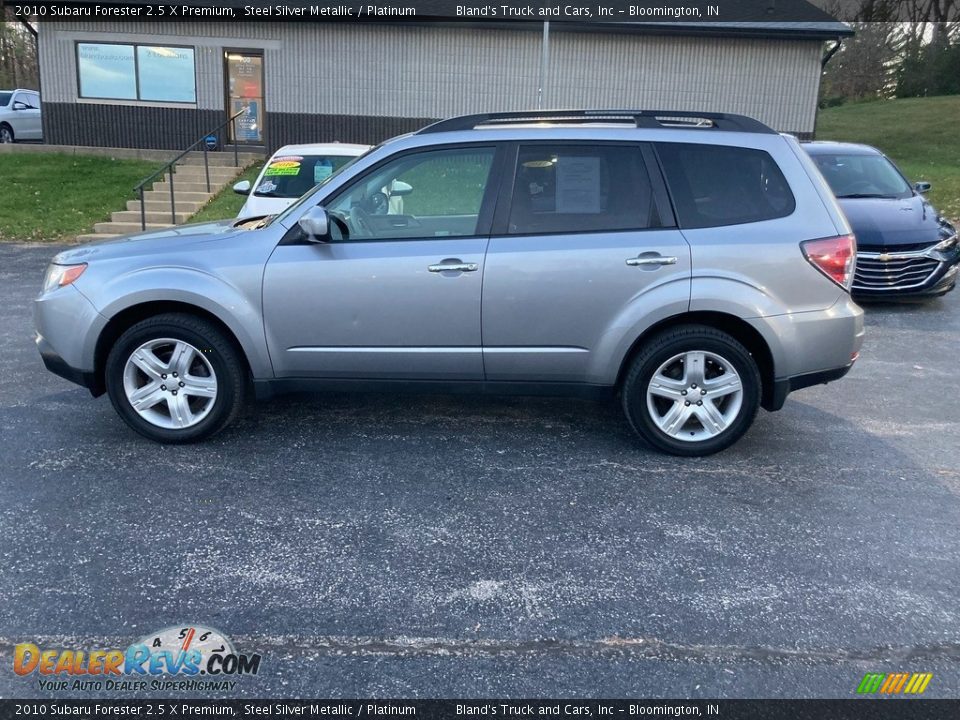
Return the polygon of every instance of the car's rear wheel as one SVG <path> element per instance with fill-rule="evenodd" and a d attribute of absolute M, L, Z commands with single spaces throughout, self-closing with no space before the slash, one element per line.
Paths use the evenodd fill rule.
<path fill-rule="evenodd" d="M 182 443 L 202 440 L 220 431 L 234 419 L 244 403 L 246 386 L 243 362 L 233 343 L 220 329 L 207 320 L 186 314 L 170 313 L 149 318 L 134 325 L 122 334 L 109 353 L 105 369 L 106 390 L 117 413 L 135 430 L 146 437 L 162 443 Z"/>
<path fill-rule="evenodd" d="M 761 393 L 761 380 L 756 363 L 746 348 L 729 334 L 706 326 L 689 325 L 671 329 L 654 337 L 632 362 L 622 388 L 623 407 L 633 429 L 653 447 L 672 454 L 686 456 L 708 455 L 729 447 L 749 429 L 758 410 Z"/>
<path fill-rule="evenodd" d="M 9 144 L 14 142 L 15 140 L 14 134 L 12 129 L 9 125 L 5 124 L 0 124 L 0 144 Z"/>

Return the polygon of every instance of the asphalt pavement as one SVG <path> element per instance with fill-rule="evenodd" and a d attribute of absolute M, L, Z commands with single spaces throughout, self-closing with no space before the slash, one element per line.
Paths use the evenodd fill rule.
<path fill-rule="evenodd" d="M 843 381 L 794 393 L 780 413 L 761 412 L 751 432 L 732 449 L 707 459 L 677 459 L 646 450 L 634 438 L 616 404 L 554 399 L 383 396 L 354 394 L 289 396 L 261 404 L 211 442 L 185 447 L 159 447 L 126 429 L 108 402 L 45 371 L 34 345 L 31 306 L 53 246 L 0 244 L 0 697 L 130 697 L 127 692 L 42 691 L 35 674 L 20 678 L 12 672 L 13 647 L 27 641 L 46 647 L 122 647 L 163 627 L 198 624 L 220 630 L 243 652 L 262 654 L 259 675 L 238 677 L 231 697 L 851 697 L 865 672 L 933 672 L 926 696 L 960 696 L 960 380 L 960 292 L 925 304 L 867 307 L 868 332 L 861 360 Z"/>

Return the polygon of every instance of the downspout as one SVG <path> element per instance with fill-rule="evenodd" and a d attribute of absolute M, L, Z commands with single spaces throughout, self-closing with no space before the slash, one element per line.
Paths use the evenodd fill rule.
<path fill-rule="evenodd" d="M 824 70 L 826 66 L 835 54 L 838 52 L 842 45 L 842 38 L 837 38 L 834 46 L 828 50 L 828 51 L 824 56 L 821 61 L 821 70 Z"/>
<path fill-rule="evenodd" d="M 842 38 L 838 37 L 833 45 L 822 58 L 821 63 L 821 75 L 818 79 L 818 97 L 823 72 L 827 65 L 832 58 L 840 49 L 842 45 Z M 816 139 L 817 135 L 816 131 L 817 127 L 817 122 L 819 118 L 819 100 L 815 109 L 815 114 L 813 135 L 812 139 Z"/>
<path fill-rule="evenodd" d="M 33 36 L 36 40 L 38 38 L 38 34 L 37 30 L 24 19 L 22 17 L 18 17 L 17 19 L 19 23 L 25 27 Z"/>

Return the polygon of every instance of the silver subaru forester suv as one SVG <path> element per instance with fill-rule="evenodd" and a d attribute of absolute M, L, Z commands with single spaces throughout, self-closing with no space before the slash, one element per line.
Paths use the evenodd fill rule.
<path fill-rule="evenodd" d="M 759 407 L 777 411 L 790 391 L 843 377 L 857 358 L 863 338 L 863 313 L 849 295 L 856 250 L 850 228 L 823 179 L 797 141 L 749 118 L 729 114 L 604 110 L 485 114 L 452 118 L 382 144 L 325 180 L 278 216 L 179 227 L 66 250 L 53 258 L 35 306 L 38 348 L 48 369 L 109 398 L 131 428 L 155 441 L 175 443 L 205 439 L 230 424 L 250 394 L 326 389 L 403 390 L 618 396 L 631 426 L 651 446 L 676 455 L 705 455 L 727 448 L 748 430 Z"/>

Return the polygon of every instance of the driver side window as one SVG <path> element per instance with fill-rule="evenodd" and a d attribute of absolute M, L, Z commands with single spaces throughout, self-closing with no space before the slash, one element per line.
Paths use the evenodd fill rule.
<path fill-rule="evenodd" d="M 481 210 L 489 181 L 495 151 L 494 147 L 472 147 L 407 154 L 370 172 L 326 206 L 336 232 L 339 228 L 345 239 L 368 240 L 444 237 L 467 237 L 476 235 Z"/>

